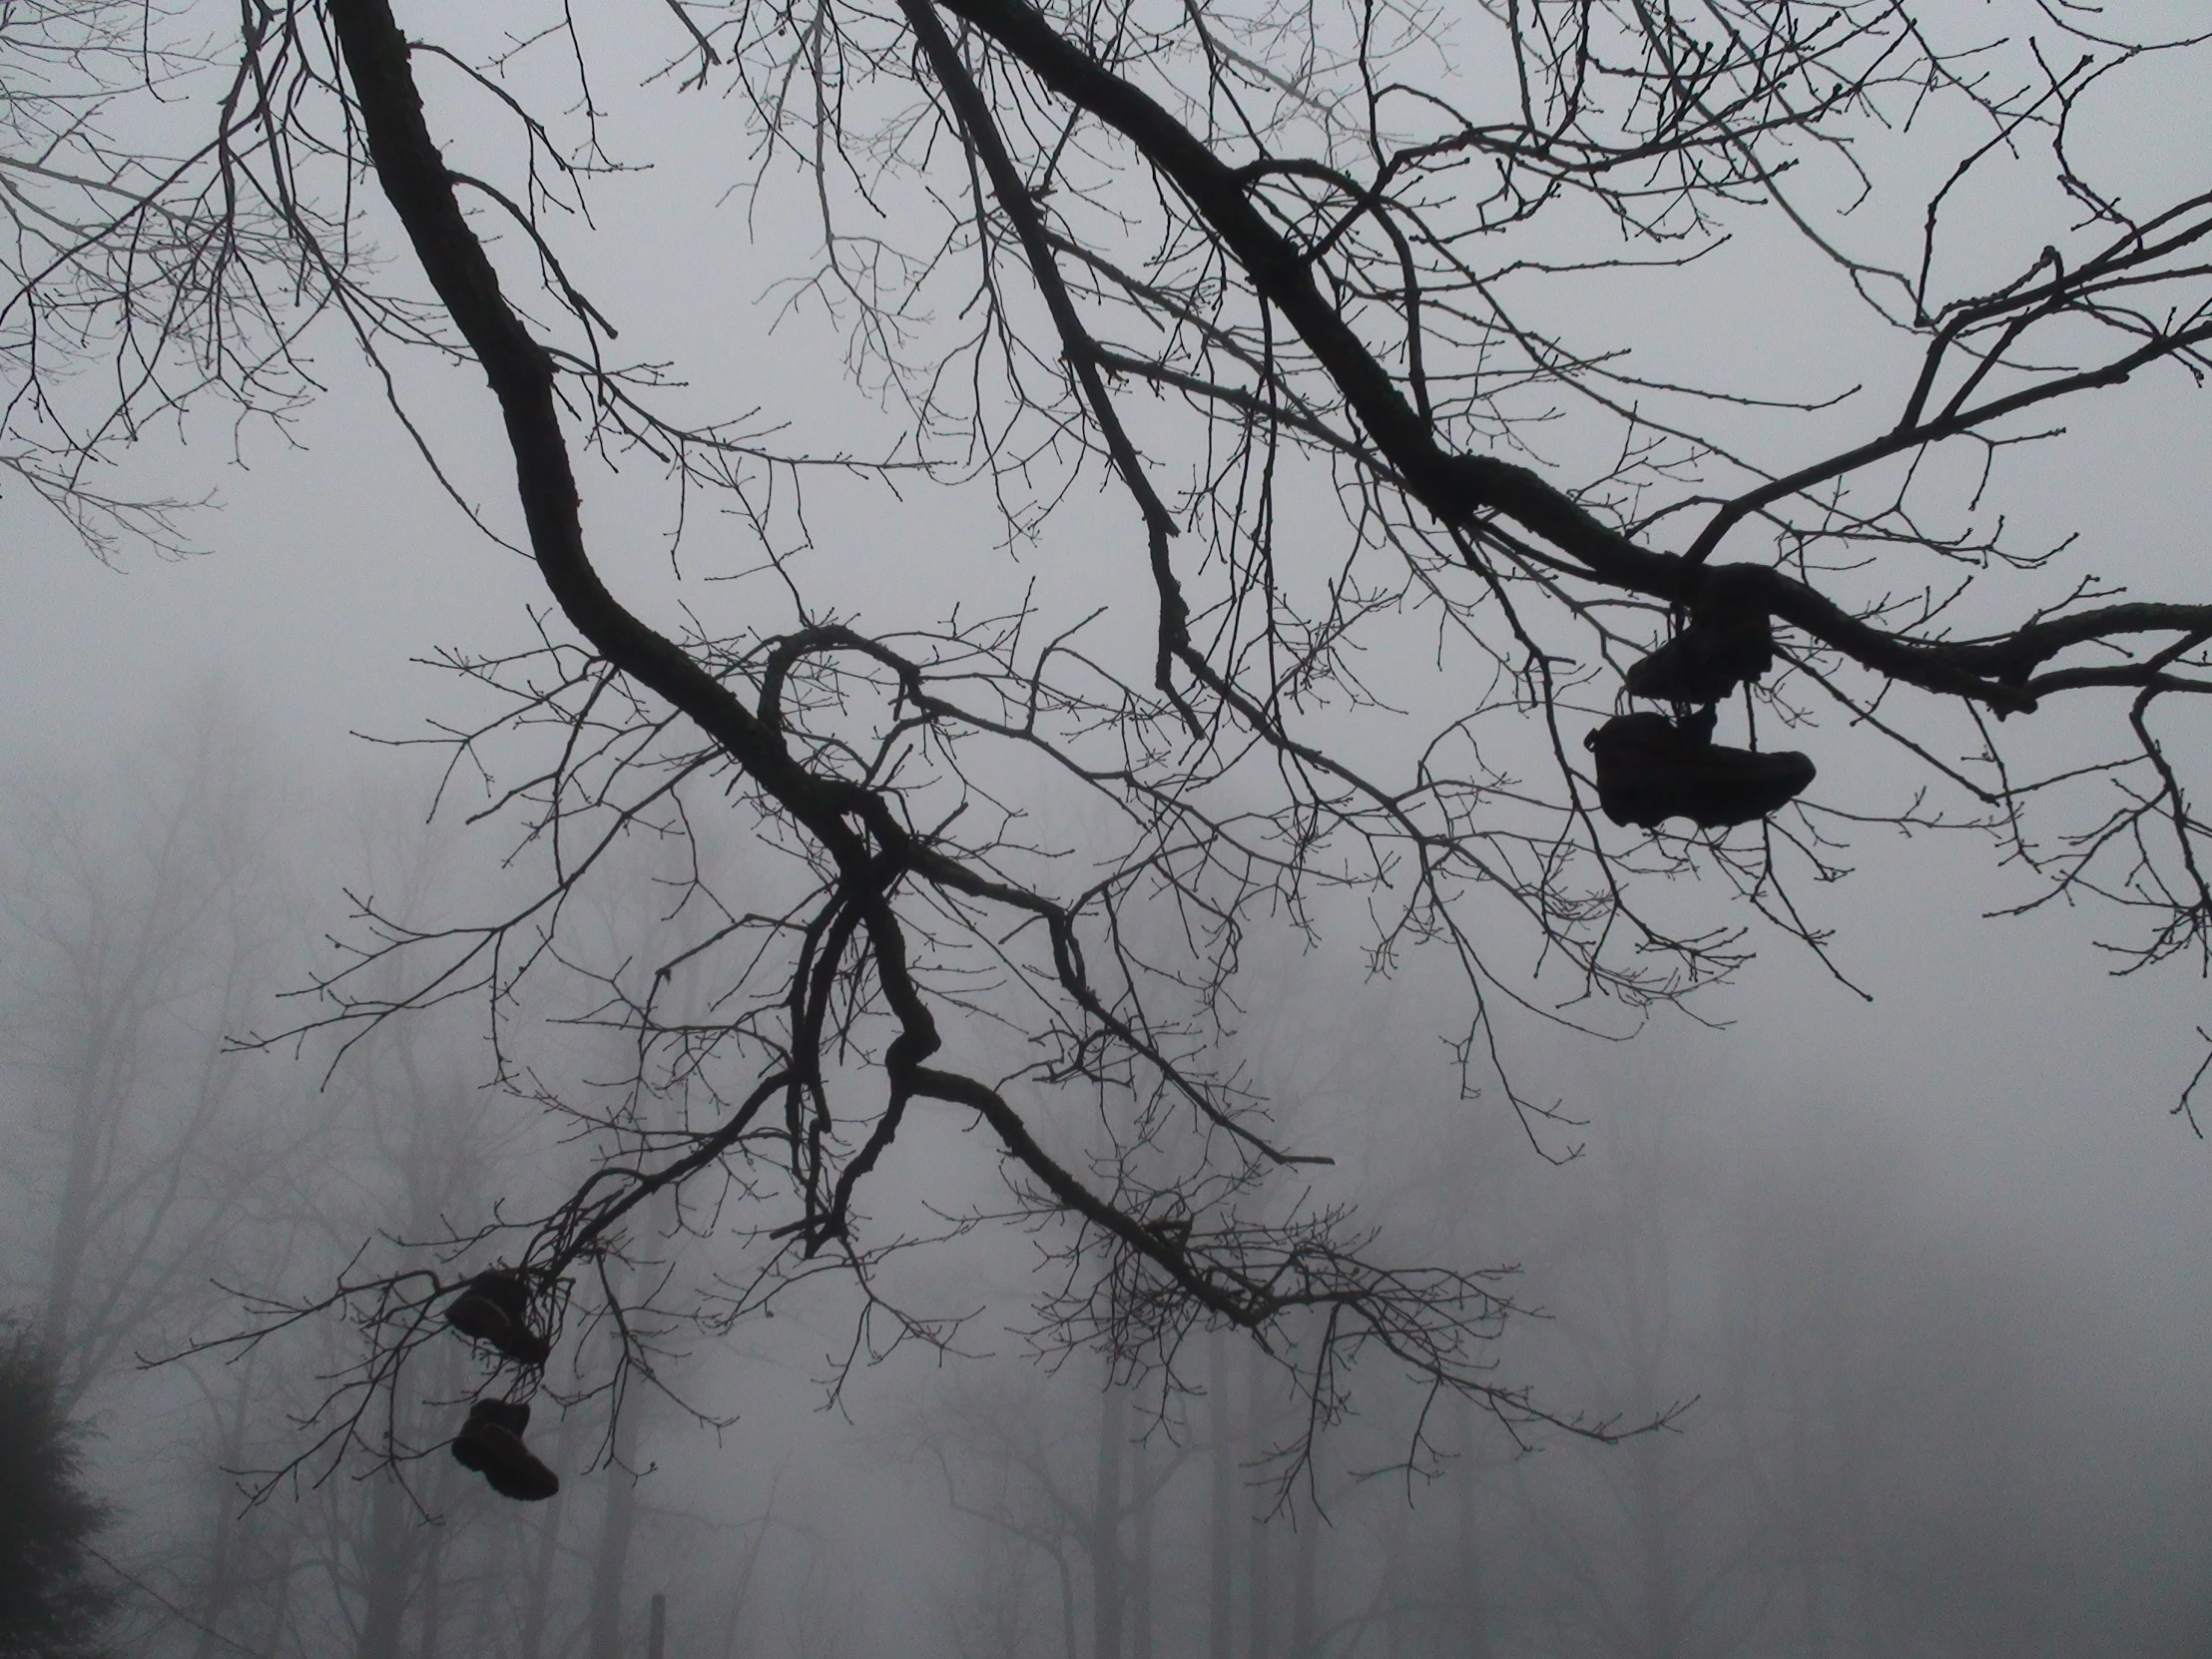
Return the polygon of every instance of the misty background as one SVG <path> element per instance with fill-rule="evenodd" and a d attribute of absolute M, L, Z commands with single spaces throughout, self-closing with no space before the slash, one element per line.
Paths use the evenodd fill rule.
<path fill-rule="evenodd" d="M 140 464 L 206 504 L 188 522 L 203 557 L 93 559 L 23 491 L 0 499 L 9 602 L 0 612 L 0 892 L 6 1298 L 57 1345 L 73 1410 L 95 1427 L 88 1483 L 115 1508 L 100 1549 L 126 1595 L 118 1653 L 598 1658 L 645 1653 L 656 1596 L 682 1659 L 1349 1659 L 1360 1656 L 2201 1654 L 2212 1650 L 2212 1294 L 2205 1223 L 2212 1152 L 2171 1109 L 2203 1053 L 2204 985 L 2182 965 L 2115 980 L 2091 919 L 2064 909 L 1987 919 L 2029 892 L 1971 836 L 1869 834 L 1828 902 L 1840 969 L 1770 943 L 1751 973 L 1622 1041 L 1529 1033 L 1520 1078 L 1562 1112 L 1534 1144 L 1502 1102 L 1460 1099 L 1442 987 L 1280 945 L 1243 1056 L 1303 1145 L 1337 1159 L 1311 1186 L 1385 1223 L 1396 1257 L 1513 1270 L 1497 1368 L 1555 1411 L 1667 1425 L 1615 1447 L 1509 1434 L 1376 1366 L 1310 1469 L 1280 1463 L 1296 1407 L 1275 1369 L 1226 1336 L 1192 1345 L 1186 1396 L 1076 1356 L 1041 1364 L 1025 1338 L 1037 1247 L 1019 1232 L 976 1234 L 907 1268 L 913 1292 L 966 1317 L 953 1358 L 899 1344 L 831 1386 L 860 1317 L 849 1287 L 821 1279 L 630 1396 L 617 1429 L 585 1409 L 532 1428 L 565 1490 L 531 1509 L 499 1502 L 439 1451 L 398 1472 L 314 1465 L 275 1486 L 352 1334 L 311 1323 L 252 1351 L 149 1363 L 234 1327 L 256 1294 L 310 1294 L 377 1237 L 412 1237 L 573 1181 L 581 1155 L 529 1102 L 488 1090 L 481 1015 L 463 1006 L 386 1027 L 334 1069 L 326 1044 L 241 1054 L 227 1039 L 279 1029 L 363 894 L 468 897 L 498 887 L 505 844 L 430 807 L 439 757 L 388 742 L 463 716 L 435 650 L 523 644 L 542 593 L 527 562 L 486 544 L 435 489 L 354 362 L 337 355 L 329 394 L 288 429 L 149 434 Z M 2201 592 L 2202 403 L 2172 386 L 2076 410 L 2070 464 L 2026 496 L 2055 526 L 2097 525 L 2113 577 Z M 933 544 L 962 535 L 856 487 L 827 527 L 878 550 L 871 602 L 931 581 Z M 920 1130 L 903 1201 L 989 1206 L 996 1173 L 950 1123 Z M 749 345 L 765 402 L 808 401 L 808 336 L 801 326 Z M 476 407 L 436 407 L 491 496 L 503 462 Z M 2212 145 L 2212 102 L 2200 89 L 2173 104 L 2176 153 Z M 1725 350 L 1718 312 L 1673 318 L 1675 350 Z M 470 1357 L 453 1344 L 446 1397 L 465 1393 Z M 591 1075 L 589 1030 L 567 1052 Z"/>
<path fill-rule="evenodd" d="M 1918 841 L 1859 873 L 1842 958 L 1877 994 L 1864 1002 L 1812 964 L 1769 959 L 1706 1030 L 1677 1019 L 1618 1046 L 1562 1036 L 1524 1064 L 1579 1125 L 1547 1125 L 1546 1161 L 1502 1105 L 1462 1100 L 1424 988 L 1285 953 L 1248 1058 L 1305 1143 L 1340 1160 L 1320 1181 L 1384 1220 L 1401 1258 L 1519 1267 L 1497 1366 L 1551 1408 L 1670 1425 L 1614 1448 L 1543 1437 L 1519 1447 L 1493 1423 L 1375 1368 L 1311 1471 L 1272 1460 L 1296 1408 L 1274 1367 L 1217 1336 L 1164 1420 L 1158 1380 L 1113 1385 L 1086 1356 L 1041 1366 L 1022 1336 L 1033 1246 L 996 1236 L 919 1270 L 938 1307 L 977 1311 L 950 1360 L 907 1348 L 828 1393 L 857 1310 L 831 1282 L 673 1370 L 677 1398 L 633 1393 L 616 1445 L 587 1411 L 535 1431 L 568 1486 L 542 1508 L 502 1504 L 437 1452 L 396 1477 L 337 1468 L 246 1498 L 287 1460 L 350 1332 L 306 1327 L 246 1357 L 141 1365 L 240 1323 L 242 1290 L 312 1293 L 368 1240 L 546 1194 L 577 1160 L 527 1104 L 490 1092 L 474 1009 L 404 1023 L 326 1076 L 327 1052 L 226 1053 L 225 1038 L 274 1026 L 357 892 L 422 894 L 497 879 L 495 850 L 422 814 L 432 780 L 410 754 L 310 732 L 338 661 L 404 713 L 408 682 L 378 663 L 428 648 L 368 601 L 261 618 L 226 559 L 107 573 L 54 554 L 25 591 L 50 600 L 39 661 L 80 691 L 75 744 L 25 730 L 13 749 L 7 827 L 8 1300 L 49 1322 L 92 1442 L 92 1485 L 117 1508 L 102 1549 L 130 1593 L 122 1652 L 642 1654 L 653 1595 L 665 1596 L 668 1653 L 1293 1657 L 1313 1653 L 2195 1653 L 2212 1624 L 2204 1378 L 2212 1346 L 2202 1238 L 2207 1152 L 2167 1110 L 2191 1066 L 2192 981 L 2114 981 L 2070 918 L 1980 919 L 2004 891 L 1970 852 Z M 919 1166 L 941 1204 L 990 1203 L 990 1173 L 952 1133 Z M 170 680 L 134 689 L 164 596 L 197 622 L 171 639 Z M 285 640 L 262 675 L 208 647 L 264 628 Z"/>

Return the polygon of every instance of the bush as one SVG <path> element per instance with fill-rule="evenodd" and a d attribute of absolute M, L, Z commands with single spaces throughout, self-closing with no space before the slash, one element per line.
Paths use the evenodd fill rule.
<path fill-rule="evenodd" d="M 0 1324 L 0 1656 L 66 1659 L 97 1653 L 99 1632 L 114 1597 L 107 1588 L 87 1580 L 89 1542 L 108 1517 L 106 1507 L 89 1495 L 81 1483 L 83 1429 L 69 1421 L 59 1402 L 54 1363 L 32 1333 L 16 1323 Z"/>

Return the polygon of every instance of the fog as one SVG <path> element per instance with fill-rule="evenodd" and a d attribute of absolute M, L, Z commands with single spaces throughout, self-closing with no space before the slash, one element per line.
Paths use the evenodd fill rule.
<path fill-rule="evenodd" d="M 124 1651 L 641 1653 L 658 1595 L 671 1654 L 2199 1652 L 2207 1614 L 2205 1374 L 2212 1310 L 2194 1246 L 2208 1175 L 2200 1145 L 2170 1116 L 2187 1001 L 2111 979 L 2068 928 L 1981 921 L 1971 879 L 1923 855 L 1880 871 L 1882 905 L 1855 918 L 1855 958 L 1877 999 L 1779 967 L 1713 1031 L 1661 1026 L 1618 1048 L 1560 1037 L 1536 1064 L 1567 1113 L 1547 1162 L 1497 1104 L 1459 1100 L 1418 986 L 1360 987 L 1318 962 L 1286 965 L 1255 1060 L 1289 1116 L 1341 1159 L 1327 1190 L 1359 1197 L 1403 1257 L 1518 1267 L 1496 1366 L 1565 1411 L 1665 1426 L 1613 1446 L 1540 1431 L 1527 1441 L 1376 1365 L 1310 1468 L 1279 1461 L 1298 1407 L 1272 1365 L 1226 1334 L 1185 1351 L 1182 1395 L 1079 1355 L 1040 1362 L 1025 1335 L 1036 1247 L 1018 1235 L 973 1239 L 914 1269 L 916 1295 L 973 1318 L 946 1356 L 908 1345 L 837 1378 L 858 1311 L 829 1280 L 726 1337 L 691 1336 L 658 1390 L 636 1390 L 611 1445 L 601 1402 L 538 1430 L 567 1485 L 534 1510 L 492 1498 L 436 1450 L 390 1475 L 311 1463 L 268 1490 L 350 1340 L 342 1321 L 295 1330 L 260 1350 L 140 1367 L 242 1321 L 241 1290 L 310 1292 L 376 1235 L 415 1237 L 496 1202 L 525 1206 L 576 1162 L 527 1104 L 481 1090 L 481 1036 L 465 1013 L 403 1025 L 325 1078 L 325 1054 L 225 1054 L 304 972 L 348 885 L 422 893 L 488 876 L 467 837 L 421 825 L 423 781 L 383 757 L 310 759 L 216 669 L 93 754 L 18 769 L 9 821 L 10 1299 L 59 1323 L 78 1407 L 97 1427 L 93 1480 L 118 1508 L 102 1549 L 131 1590 Z M 915 1180 L 941 1208 L 990 1194 L 957 1130 L 929 1145 Z M 466 1372 L 456 1343 L 423 1392 L 449 1399 Z"/>
<path fill-rule="evenodd" d="M 2212 1652 L 2211 1150 L 2176 1106 L 2205 1052 L 2204 982 L 2187 958 L 2116 976 L 2109 917 L 2067 904 L 2001 916 L 2040 890 L 1983 837 L 1869 826 L 1820 899 L 1826 951 L 1766 933 L 1748 970 L 1675 1006 L 1509 1027 L 1512 1085 L 1464 1086 L 1465 983 L 1428 955 L 1377 972 L 1354 904 L 1252 931 L 1226 1065 L 1314 1165 L 1277 1169 L 1255 1202 L 1282 1219 L 1353 1206 L 1390 1263 L 1480 1271 L 1499 1304 L 1481 1363 L 1539 1410 L 1511 1424 L 1382 1353 L 1344 1379 L 1350 1410 L 1313 1434 L 1291 1352 L 1200 1322 L 1166 1358 L 1065 1339 L 1040 1304 L 1090 1294 L 1051 1228 L 1009 1200 L 998 1156 L 949 1105 L 916 1115 L 866 1204 L 872 1239 L 901 1241 L 864 1290 L 830 1259 L 755 1297 L 740 1185 L 647 1210 L 632 1257 L 580 1263 L 652 1309 L 638 1368 L 603 1320 L 569 1329 L 529 1427 L 562 1490 L 536 1505 L 498 1498 L 445 1450 L 483 1356 L 441 1329 L 372 1408 L 396 1453 L 383 1463 L 328 1432 L 374 1322 L 351 1302 L 290 1318 L 349 1275 L 409 1272 L 500 1217 L 541 1215 L 591 1172 L 629 1061 L 590 986 L 706 926 L 664 902 L 682 855 L 648 848 L 563 924 L 576 979 L 539 1001 L 460 996 L 364 1028 L 317 1029 L 314 991 L 387 913 L 459 925 L 529 886 L 509 824 L 472 824 L 503 780 L 455 776 L 429 736 L 482 718 L 482 698 L 436 654 L 527 650 L 548 602 L 531 561 L 479 534 L 436 484 L 348 341 L 329 336 L 318 400 L 284 424 L 186 420 L 143 436 L 126 463 L 140 484 L 190 495 L 192 555 L 92 554 L 26 490 L 0 497 L 10 604 L 0 616 L 0 1038 L 6 1306 L 43 1334 L 87 1442 L 86 1485 L 113 1509 L 97 1558 L 122 1595 L 108 1641 L 116 1654 L 606 1659 L 1517 1659 L 1524 1656 L 2178 1655 Z M 2067 460 L 2013 497 L 2054 541 L 2095 525 L 2103 573 L 2134 591 L 2202 598 L 2203 398 L 2162 383 L 2074 417 Z M 1080 521 L 1011 548 L 980 483 L 925 515 L 878 481 L 816 490 L 816 572 L 851 613 L 893 614 L 967 575 L 1069 611 L 1109 595 L 1080 569 L 1111 537 Z M 650 339 L 754 304 L 717 298 L 706 276 L 652 211 L 705 165 L 693 156 L 615 207 L 583 279 L 626 300 Z M 660 615 L 740 610 L 770 586 L 722 544 L 678 558 L 632 476 L 593 498 L 612 582 L 646 584 Z M 515 536 L 509 459 L 473 372 L 420 405 L 462 497 Z M 798 324 L 699 345 L 711 369 L 832 426 L 809 368 L 831 330 Z M 1725 361 L 1752 306 L 1790 307 L 1753 253 L 1688 321 L 1654 297 L 1651 352 Z M 704 825 L 699 842 L 733 890 L 776 895 L 784 865 L 743 829 Z M 1857 346 L 1844 324 L 1790 362 L 1745 346 L 1730 371 L 1841 379 Z M 792 244 L 773 203 L 711 229 L 766 273 Z M 1843 746 L 1823 777 L 1907 795 L 1891 763 Z M 2191 82 L 2172 117 L 2201 157 L 2212 99 Z M 1501 947 L 1531 985 L 1547 970 L 1534 937 Z M 1719 882 L 1684 882 L 1668 905 L 1720 908 Z M 983 1009 L 964 1038 L 1019 1050 Z M 2202 726 L 2170 741 L 2201 766 Z"/>

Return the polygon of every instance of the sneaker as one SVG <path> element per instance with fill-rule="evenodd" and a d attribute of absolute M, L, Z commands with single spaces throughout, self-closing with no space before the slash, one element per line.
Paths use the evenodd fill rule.
<path fill-rule="evenodd" d="M 1759 597 L 1761 566 L 1725 565 L 1711 569 L 1682 631 L 1626 671 L 1626 688 L 1633 698 L 1689 705 L 1714 704 L 1728 697 L 1741 684 L 1760 680 L 1776 660 L 1771 619 Z"/>
<path fill-rule="evenodd" d="M 521 1435 L 529 1420 L 530 1408 L 527 1403 L 480 1398 L 472 1403 L 464 1424 L 451 1443 L 452 1456 L 466 1468 L 484 1475 L 491 1488 L 502 1496 L 521 1501 L 539 1501 L 555 1495 L 560 1489 L 559 1477 L 524 1445 Z"/>
<path fill-rule="evenodd" d="M 1669 818 L 1687 817 L 1703 829 L 1722 828 L 1763 819 L 1803 793 L 1817 775 L 1812 759 L 1797 752 L 1759 752 L 1711 744 L 1713 713 L 1709 710 L 1680 724 L 1654 712 L 1614 716 L 1586 737 L 1584 746 L 1594 755 L 1600 807 L 1615 825 L 1655 828 Z"/>
<path fill-rule="evenodd" d="M 507 1270 L 495 1270 L 475 1276 L 447 1308 L 446 1318 L 461 1334 L 491 1346 L 504 1357 L 532 1369 L 541 1369 L 550 1357 L 551 1343 L 530 1329 L 526 1321 L 528 1291 L 520 1274 Z"/>

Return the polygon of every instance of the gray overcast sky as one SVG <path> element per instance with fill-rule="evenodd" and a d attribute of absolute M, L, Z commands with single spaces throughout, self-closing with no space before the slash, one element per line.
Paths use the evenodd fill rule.
<path fill-rule="evenodd" d="M 527 563 L 477 536 L 431 481 L 342 337 L 329 329 L 318 347 L 332 389 L 297 426 L 298 448 L 262 428 L 231 435 L 202 421 L 183 453 L 157 429 L 132 464 L 183 495 L 214 491 L 221 504 L 186 521 L 206 556 L 170 562 L 127 551 L 118 570 L 98 565 L 21 489 L 0 502 L 10 602 L 0 620 L 0 753 L 63 761 L 122 743 L 212 672 L 318 772 L 410 764 L 370 755 L 347 731 L 403 736 L 454 707 L 445 676 L 407 662 L 440 646 L 491 650 L 527 639 L 525 608 L 547 603 Z M 2118 982 L 2091 943 L 2102 917 L 2062 909 L 2015 922 L 1980 915 L 2025 893 L 1973 838 L 1869 835 L 1853 856 L 1860 873 L 1817 898 L 1838 930 L 1838 962 L 1876 997 L 1869 1006 L 1789 947 L 1771 944 L 1741 985 L 1711 999 L 1732 1030 L 1693 1041 L 1743 1078 L 1790 1079 L 1777 1112 L 1883 1110 L 1951 1172 L 1963 1198 L 1998 1206 L 2060 1205 L 2086 1230 L 2127 1229 L 2144 1210 L 2090 1200 L 2083 1183 L 2193 1200 L 2212 1176 L 2212 1157 L 2165 1110 L 2200 1053 L 2205 987 L 2181 965 Z M 2076 438 L 2011 491 L 2036 540 L 2084 531 L 2082 564 L 2147 595 L 2204 598 L 2203 481 L 2212 470 L 2212 426 L 2202 396 L 2171 373 L 2067 410 Z M 682 168 L 664 168 L 584 251 L 617 313 L 668 339 L 699 343 L 691 318 L 718 317 L 705 360 L 733 377 L 762 376 L 725 397 L 816 414 L 821 360 L 802 324 L 765 338 L 755 322 L 780 265 L 773 211 L 762 244 L 747 244 L 745 214 L 729 203 L 711 219 L 714 245 L 737 260 L 735 276 L 716 276 L 695 225 L 677 230 L 655 214 L 680 195 Z M 1838 386 L 1858 372 L 1856 320 L 1791 314 L 1789 285 L 1756 254 L 1718 288 L 1691 286 L 1700 310 L 1648 318 L 1655 373 L 1720 354 L 1731 372 Z M 416 395 L 470 494 L 500 524 L 513 518 L 489 399 L 469 370 L 444 372 Z M 2143 129 L 2082 135 L 2148 184 L 2203 155 L 2212 130 L 2212 86 L 2178 66 L 2145 80 L 2159 107 L 2156 148 L 2142 150 Z M 829 486 L 828 558 L 865 554 L 872 600 L 882 605 L 915 521 L 874 485 Z M 714 531 L 689 559 L 682 590 L 668 581 L 657 521 L 623 547 L 604 534 L 600 554 L 651 610 L 683 591 L 713 615 Z M 1061 519 L 1037 560 L 1128 529 L 1112 510 Z M 2212 757 L 2212 728 L 2176 733 L 2179 753 Z M 1980 209 L 2002 245 L 2002 203 Z M 586 491 L 605 512 L 605 481 L 591 476 Z"/>

